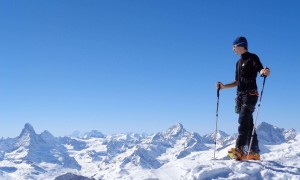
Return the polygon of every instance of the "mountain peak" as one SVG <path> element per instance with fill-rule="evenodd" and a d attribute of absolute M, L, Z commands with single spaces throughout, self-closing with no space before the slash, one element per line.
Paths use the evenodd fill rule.
<path fill-rule="evenodd" d="M 83 138 L 104 138 L 105 137 L 104 134 L 99 131 L 95 130 L 92 130 L 92 131 L 84 133 Z"/>
<path fill-rule="evenodd" d="M 280 128 L 277 127 L 272 125 L 265 122 L 262 122 L 257 128 L 256 130 L 258 137 L 259 138 L 261 143 L 269 145 L 277 144 L 281 144 L 281 143 L 285 142 L 284 131 L 284 129 Z"/>
<path fill-rule="evenodd" d="M 184 130 L 184 128 L 182 124 L 180 123 L 178 123 L 169 128 L 169 130 L 180 131 Z"/>
<path fill-rule="evenodd" d="M 219 130 L 218 129 L 217 134 L 217 138 L 225 138 L 229 136 L 228 134 L 223 131 Z M 216 132 L 215 132 L 211 134 L 213 135 L 214 137 L 216 133 Z"/>
<path fill-rule="evenodd" d="M 20 135 L 21 136 L 23 136 L 27 134 L 32 135 L 36 135 L 34 128 L 32 127 L 33 126 L 28 123 L 26 123 Z"/>
<path fill-rule="evenodd" d="M 268 145 L 272 145 L 279 144 L 283 143 L 289 140 L 294 138 L 296 133 L 293 131 L 287 131 L 283 128 L 279 128 L 270 124 L 266 123 L 267 122 L 263 122 L 257 127 L 257 132 L 258 138 L 259 138 L 261 143 Z"/>
<path fill-rule="evenodd" d="M 24 125 L 24 129 L 28 129 L 33 130 L 33 126 L 31 124 L 27 123 Z"/>
<path fill-rule="evenodd" d="M 55 137 L 48 131 L 46 130 L 40 134 L 40 137 L 45 140 L 48 141 L 54 141 L 55 139 Z"/>
<path fill-rule="evenodd" d="M 215 138 L 217 138 L 217 141 L 221 141 L 223 142 L 226 138 L 231 137 L 228 134 L 220 130 L 218 130 L 216 134 L 216 132 L 208 134 L 203 136 L 205 142 L 209 143 L 213 143 L 215 142 Z"/>
<path fill-rule="evenodd" d="M 262 122 L 258 127 L 263 128 L 270 128 L 277 129 L 277 127 L 266 122 Z"/>
<path fill-rule="evenodd" d="M 178 136 L 182 135 L 187 132 L 184 128 L 182 124 L 180 123 L 178 123 L 168 129 L 164 134 L 166 135 L 164 136 L 170 137 L 174 136 Z"/>

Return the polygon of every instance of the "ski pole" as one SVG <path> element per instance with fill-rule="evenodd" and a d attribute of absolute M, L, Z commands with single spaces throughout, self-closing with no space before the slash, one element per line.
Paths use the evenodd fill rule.
<path fill-rule="evenodd" d="M 217 142 L 217 138 L 218 124 L 218 111 L 219 103 L 219 99 L 220 93 L 219 95 L 220 87 L 221 86 L 218 86 L 217 93 L 217 102 L 216 117 L 216 124 L 215 139 L 215 143 L 214 154 L 214 158 L 215 160 L 215 155 Z"/>
<path fill-rule="evenodd" d="M 264 89 L 266 78 L 266 76 L 264 76 L 263 84 L 262 86 L 261 95 L 259 101 L 258 107 L 255 120 L 253 127 L 252 132 L 250 143 L 248 147 L 248 151 L 247 158 L 249 158 L 249 156 L 252 145 L 253 138 L 256 127 L 256 125 L 259 113 L 261 101 L 262 99 Z"/>

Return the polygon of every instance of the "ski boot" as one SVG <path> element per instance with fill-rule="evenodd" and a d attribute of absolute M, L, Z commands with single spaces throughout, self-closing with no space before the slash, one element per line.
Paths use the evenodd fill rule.
<path fill-rule="evenodd" d="M 238 147 L 240 148 L 232 148 L 228 151 L 228 155 L 231 159 L 238 160 L 243 160 L 243 158 L 245 154 L 243 150 L 243 147 Z"/>
<path fill-rule="evenodd" d="M 243 160 L 260 160 L 260 156 L 259 152 L 256 152 L 250 151 L 249 155 L 248 153 L 244 155 Z"/>

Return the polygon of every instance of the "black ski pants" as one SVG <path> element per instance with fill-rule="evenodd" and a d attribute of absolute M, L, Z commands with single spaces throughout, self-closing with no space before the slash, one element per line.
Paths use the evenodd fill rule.
<path fill-rule="evenodd" d="M 237 100 L 239 103 L 240 109 L 238 123 L 239 121 L 238 133 L 239 133 L 238 137 L 236 141 L 236 147 L 240 148 L 242 145 L 242 147 L 247 146 L 250 144 L 251 137 L 254 124 L 253 123 L 253 113 L 255 109 L 256 104 L 258 100 L 258 94 L 256 90 L 252 90 L 254 91 L 250 91 L 239 93 L 238 92 Z M 254 132 L 254 133 L 251 150 L 255 152 L 259 152 L 259 150 L 257 136 L 256 132 Z"/>

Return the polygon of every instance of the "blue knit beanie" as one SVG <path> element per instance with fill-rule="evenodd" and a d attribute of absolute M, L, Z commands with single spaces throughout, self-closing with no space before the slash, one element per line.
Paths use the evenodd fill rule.
<path fill-rule="evenodd" d="M 241 36 L 238 37 L 234 40 L 233 45 L 245 47 L 243 48 L 247 49 L 248 47 L 247 39 L 245 37 Z"/>

